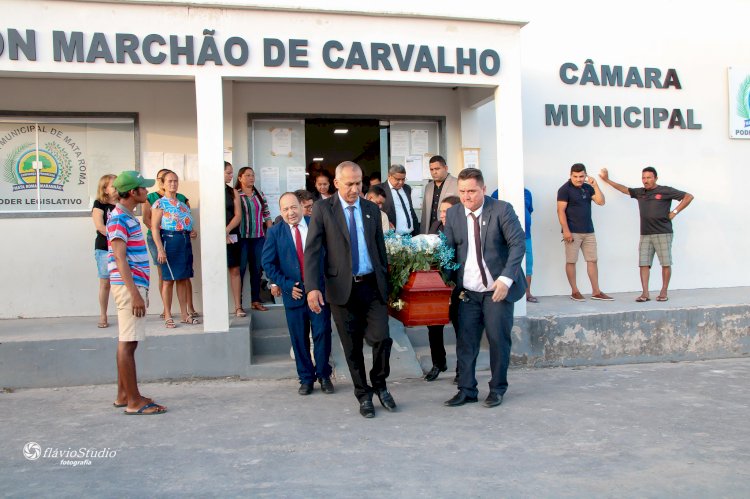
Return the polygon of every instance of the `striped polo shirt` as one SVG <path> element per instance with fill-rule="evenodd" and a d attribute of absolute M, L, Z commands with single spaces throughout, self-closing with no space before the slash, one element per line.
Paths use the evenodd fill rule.
<path fill-rule="evenodd" d="M 113 211 L 107 224 L 108 240 L 108 267 L 111 285 L 125 285 L 123 281 L 115 260 L 111 244 L 114 239 L 120 239 L 126 242 L 126 258 L 132 274 L 135 285 L 148 288 L 150 277 L 150 268 L 147 247 L 140 223 L 132 212 L 118 203 Z"/>

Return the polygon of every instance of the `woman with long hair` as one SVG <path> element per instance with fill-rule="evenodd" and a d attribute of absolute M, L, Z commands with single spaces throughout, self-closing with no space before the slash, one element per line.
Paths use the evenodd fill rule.
<path fill-rule="evenodd" d="M 109 327 L 107 313 L 110 290 L 110 284 L 107 260 L 108 245 L 106 225 L 110 214 L 118 200 L 118 194 L 113 185 L 116 175 L 108 174 L 101 177 L 98 184 L 96 197 L 92 210 L 92 219 L 96 230 L 95 247 L 95 259 L 97 264 L 99 283 L 99 295 L 100 317 L 97 326 L 101 328 Z"/>
<path fill-rule="evenodd" d="M 174 285 L 177 284 L 177 294 L 181 317 L 181 323 L 190 324 L 200 324 L 199 320 L 188 313 L 189 279 L 193 277 L 193 257 L 191 240 L 198 236 L 193 229 L 193 220 L 190 207 L 176 197 L 179 184 L 178 175 L 171 171 L 163 175 L 164 195 L 152 205 L 152 232 L 157 249 L 157 259 L 161 267 L 163 282 L 161 290 L 164 304 L 165 325 L 168 329 L 176 327 L 171 314 L 171 304 Z"/>
<path fill-rule="evenodd" d="M 269 310 L 261 303 L 260 294 L 261 270 L 261 261 L 266 229 L 271 227 L 272 221 L 266 199 L 262 192 L 255 186 L 255 174 L 252 167 L 244 167 L 239 170 L 235 187 L 239 193 L 241 212 L 241 218 L 239 239 L 241 246 L 240 271 L 240 281 L 243 281 L 246 267 L 250 266 L 251 302 L 252 309 L 260 311 Z"/>
<path fill-rule="evenodd" d="M 225 200 L 225 209 L 227 256 L 228 269 L 230 280 L 230 285 L 234 301 L 235 313 L 236 317 L 244 317 L 248 314 L 243 310 L 241 303 L 241 286 L 240 265 L 241 249 L 239 239 L 239 227 L 242 219 L 239 192 L 230 186 L 233 176 L 233 168 L 231 163 L 225 161 L 224 166 Z"/>

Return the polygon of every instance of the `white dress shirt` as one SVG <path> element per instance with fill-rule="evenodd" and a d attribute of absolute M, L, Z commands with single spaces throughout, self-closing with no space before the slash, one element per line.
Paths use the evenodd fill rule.
<path fill-rule="evenodd" d="M 298 227 L 300 232 L 303 252 L 304 252 L 308 230 L 308 227 L 303 216 L 299 222 Z M 294 225 L 290 224 L 287 224 L 289 228 L 291 234 L 292 240 L 296 248 L 296 243 Z"/>
<path fill-rule="evenodd" d="M 487 265 L 484 259 L 484 251 L 482 254 L 482 262 L 488 282 L 488 286 L 484 286 L 479 266 L 477 262 L 474 229 L 474 219 L 469 215 L 473 214 L 479 220 L 480 228 L 484 226 L 486 231 L 485 221 L 481 217 L 483 205 L 472 213 L 469 209 L 465 208 L 465 213 L 468 232 L 468 246 L 463 278 L 463 287 L 468 290 L 478 292 L 489 292 L 493 290 L 489 288 L 495 280 L 502 282 L 509 288 L 512 284 L 513 280 L 507 277 L 501 276 L 493 278 Z"/>
<path fill-rule="evenodd" d="M 393 200 L 396 216 L 396 220 L 395 229 L 398 234 L 409 234 L 414 230 L 413 226 L 409 228 L 409 222 L 411 222 L 410 213 L 404 211 L 404 205 L 409 210 L 410 203 L 406 193 L 402 190 L 404 188 L 396 189 L 391 186 L 391 190 L 394 198 Z M 401 203 L 398 198 L 403 200 L 404 204 Z"/>

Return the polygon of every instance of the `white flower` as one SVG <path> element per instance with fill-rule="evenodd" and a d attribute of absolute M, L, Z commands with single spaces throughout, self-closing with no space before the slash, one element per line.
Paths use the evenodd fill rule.
<path fill-rule="evenodd" d="M 419 251 L 423 251 L 429 254 L 431 254 L 437 249 L 440 244 L 440 237 L 435 234 L 422 234 L 412 238 L 412 242 Z"/>

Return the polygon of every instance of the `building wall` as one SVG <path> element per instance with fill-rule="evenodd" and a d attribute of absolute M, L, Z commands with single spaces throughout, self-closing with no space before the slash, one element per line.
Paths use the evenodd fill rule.
<path fill-rule="evenodd" d="M 0 259 L 3 263 L 3 285 L 0 289 L 0 302 L 5 304 L 0 310 L 0 318 L 73 316 L 98 314 L 98 281 L 93 253 L 95 230 L 90 216 L 60 217 L 51 215 L 39 218 L 0 218 L 6 243 L 0 246 Z M 67 112 L 139 112 L 140 150 L 192 154 L 196 153 L 196 129 L 195 94 L 192 82 L 175 82 L 31 79 L 21 78 L 3 78 L 0 99 L 0 110 Z M 200 210 L 196 182 L 181 182 L 180 188 L 191 200 L 191 204 L 198 215 Z M 200 256 L 196 251 L 195 303 L 200 304 Z M 159 313 L 161 305 L 156 286 L 152 286 L 150 313 Z M 135 165 L 122 165 L 122 170 L 133 169 Z"/>
<path fill-rule="evenodd" d="M 572 3 L 528 2 L 526 15 L 530 22 L 522 31 L 525 182 L 534 195 L 535 211 L 532 231 L 535 245 L 534 292 L 543 295 L 569 294 L 556 211 L 556 191 L 568 178 L 570 164 L 582 161 L 595 176 L 605 166 L 614 180 L 630 187 L 641 187 L 640 172 L 644 166 L 654 166 L 659 174 L 659 183 L 692 193 L 696 200 L 674 220 L 674 238 L 672 288 L 732 287 L 750 285 L 750 268 L 747 262 L 750 240 L 742 199 L 750 178 L 748 163 L 750 140 L 728 139 L 728 66 L 750 66 L 745 35 L 750 3 L 730 0 L 686 8 L 675 2 L 636 2 L 618 10 L 616 18 L 606 14 L 601 3 L 580 0 Z M 599 248 L 599 276 L 604 291 L 640 291 L 637 254 L 639 223 L 637 202 L 605 185 L 606 206 L 592 209 Z M 693 108 L 702 130 L 586 127 L 557 127 L 545 125 L 544 105 L 549 103 L 678 108 Z M 612 65 L 675 69 L 682 85 L 682 90 L 564 84 L 558 75 L 561 64 L 572 61 L 582 70 L 587 59 L 593 60 L 595 66 Z M 590 289 L 583 262 L 578 263 L 578 282 L 584 291 Z M 651 276 L 651 289 L 658 289 L 662 282 L 658 265 Z"/>

